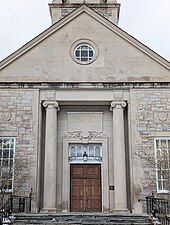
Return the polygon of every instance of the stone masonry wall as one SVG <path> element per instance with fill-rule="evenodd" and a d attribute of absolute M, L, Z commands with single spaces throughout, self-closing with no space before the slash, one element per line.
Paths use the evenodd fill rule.
<path fill-rule="evenodd" d="M 156 195 L 156 175 L 154 163 L 153 163 L 155 155 L 154 148 L 154 137 L 165 137 L 170 136 L 170 90 L 153 89 L 151 90 L 141 90 L 133 91 L 132 97 L 134 101 L 132 104 L 133 115 L 131 115 L 135 117 L 132 120 L 133 125 L 132 138 L 132 145 L 134 157 L 133 162 L 133 171 L 134 179 L 133 188 L 135 201 L 137 202 L 137 200 L 151 194 L 153 191 Z"/>
<path fill-rule="evenodd" d="M 38 91 L 28 90 L 20 90 L 16 89 L 14 90 L 10 90 L 4 89 L 6 90 L 0 90 L 0 137 L 16 137 L 15 158 L 15 162 L 14 193 L 17 194 L 24 195 L 28 196 L 31 188 L 33 188 L 33 194 L 36 188 L 36 169 L 35 165 L 37 152 L 37 136 L 38 112 L 37 108 L 38 100 Z"/>
<path fill-rule="evenodd" d="M 109 20 L 109 18 L 113 16 L 113 9 L 104 7 L 102 8 L 103 7 L 99 8 L 101 7 L 97 8 L 93 8 L 93 10 L 94 10 L 98 13 L 104 17 Z M 74 6 L 73 8 L 62 8 L 61 13 L 61 18 L 65 17 L 66 16 L 71 13 L 71 12 L 75 10 Z M 116 23 L 116 18 L 114 18 L 115 20 L 114 22 Z"/>

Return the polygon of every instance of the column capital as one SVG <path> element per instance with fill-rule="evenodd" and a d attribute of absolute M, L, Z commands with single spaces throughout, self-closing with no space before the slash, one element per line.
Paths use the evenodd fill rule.
<path fill-rule="evenodd" d="M 42 105 L 44 106 L 42 107 L 45 107 L 47 109 L 52 109 L 56 108 L 58 112 L 60 110 L 59 105 L 57 101 L 44 101 Z"/>
<path fill-rule="evenodd" d="M 114 100 L 116 101 L 112 101 L 111 104 L 110 111 L 113 111 L 114 108 L 121 109 L 125 108 L 127 104 L 126 103 L 126 102 L 122 100 L 123 101 L 119 100 Z"/>

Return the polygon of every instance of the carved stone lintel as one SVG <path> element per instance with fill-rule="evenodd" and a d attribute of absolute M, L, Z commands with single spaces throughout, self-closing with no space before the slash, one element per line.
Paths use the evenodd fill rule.
<path fill-rule="evenodd" d="M 69 138 L 77 138 L 81 139 L 82 138 L 81 133 L 82 132 L 67 132 L 64 136 L 64 137 Z"/>
<path fill-rule="evenodd" d="M 101 132 L 89 132 L 89 139 L 96 138 L 104 138 L 107 136 L 105 135 Z"/>
<path fill-rule="evenodd" d="M 93 138 L 105 138 L 106 136 L 101 132 L 89 132 L 89 135 L 88 136 L 84 136 L 83 137 L 82 132 L 69 132 L 65 134 L 64 137 L 69 138 L 79 138 L 80 140 L 87 139 L 89 140 Z"/>
<path fill-rule="evenodd" d="M 113 111 L 114 108 L 117 108 L 122 109 L 126 107 L 126 102 L 124 101 L 112 101 L 111 104 L 110 111 Z"/>
<path fill-rule="evenodd" d="M 59 105 L 57 101 L 44 101 L 42 105 L 47 109 L 51 109 L 56 108 L 58 112 L 60 110 Z"/>

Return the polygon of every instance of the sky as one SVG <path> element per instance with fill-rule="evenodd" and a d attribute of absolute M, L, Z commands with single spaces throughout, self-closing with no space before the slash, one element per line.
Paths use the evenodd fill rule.
<path fill-rule="evenodd" d="M 119 27 L 121 28 L 144 44 L 169 61 L 170 61 L 170 0 L 119 0 L 116 2 L 121 3 L 120 17 L 119 20 Z M 51 25 L 51 21 L 48 7 L 48 3 L 52 3 L 52 0 L 0 0 L 0 61 L 25 44 Z"/>

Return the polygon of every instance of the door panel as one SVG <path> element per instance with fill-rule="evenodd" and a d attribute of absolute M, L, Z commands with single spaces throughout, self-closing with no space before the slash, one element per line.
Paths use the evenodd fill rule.
<path fill-rule="evenodd" d="M 101 193 L 100 192 L 100 180 L 98 179 L 86 179 L 85 181 L 86 197 L 86 211 L 99 211 L 101 210 L 100 203 L 101 199 L 100 198 Z"/>
<path fill-rule="evenodd" d="M 71 182 L 71 201 L 72 211 L 84 211 L 85 207 L 84 202 L 84 180 L 82 179 L 78 180 L 80 179 L 72 179 Z"/>
<path fill-rule="evenodd" d="M 101 166 L 99 165 L 82 165 L 78 164 L 80 165 L 71 165 L 71 201 L 70 203 L 71 207 L 71 211 L 82 211 L 80 212 L 87 211 L 101 211 Z"/>

